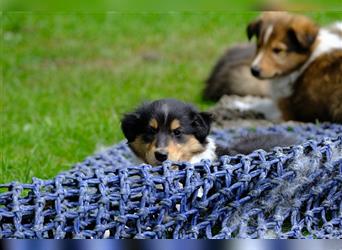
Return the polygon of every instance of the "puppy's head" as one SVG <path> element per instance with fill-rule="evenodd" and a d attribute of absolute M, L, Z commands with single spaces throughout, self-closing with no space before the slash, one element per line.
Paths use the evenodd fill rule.
<path fill-rule="evenodd" d="M 210 127 L 212 120 L 211 114 L 204 112 L 200 112 L 192 106 L 176 100 L 170 99 L 163 99 L 152 102 L 143 104 L 133 112 L 125 115 L 122 120 L 121 127 L 124 134 L 128 141 L 129 146 L 136 155 L 145 162 L 152 165 L 157 165 L 166 160 L 177 161 L 189 161 L 195 155 L 204 151 L 207 143 L 207 137 L 210 131 Z"/>
<path fill-rule="evenodd" d="M 303 65 L 310 56 L 315 45 L 315 40 L 317 36 L 319 28 L 315 23 L 305 16 L 297 15 L 293 15 L 283 12 L 265 12 L 256 20 L 250 23 L 247 28 L 247 34 L 249 39 L 256 35 L 257 43 L 257 52 L 251 66 L 251 71 L 254 76 L 263 79 L 269 79 L 289 74 Z"/>

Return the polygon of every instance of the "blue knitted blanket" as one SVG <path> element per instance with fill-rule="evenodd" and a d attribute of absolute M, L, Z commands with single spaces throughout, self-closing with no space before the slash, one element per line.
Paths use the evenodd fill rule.
<path fill-rule="evenodd" d="M 132 154 L 124 141 L 93 156 L 89 157 L 83 162 L 75 165 L 71 170 L 58 174 L 55 178 L 48 180 L 33 178 L 32 183 L 25 184 L 16 182 L 1 185 L 0 202 L 0 238 L 119 238 L 123 239 L 172 238 L 177 239 L 200 238 L 218 239 L 237 238 L 342 238 L 342 125 L 331 124 L 307 125 L 278 125 L 267 128 L 228 130 L 214 130 L 212 136 L 221 144 L 228 144 L 237 137 L 249 133 L 273 133 L 296 134 L 302 143 L 286 148 L 275 148 L 272 152 L 256 151 L 249 155 L 224 156 L 214 162 L 205 160 L 197 164 L 165 162 L 162 166 L 154 167 L 134 163 Z"/>

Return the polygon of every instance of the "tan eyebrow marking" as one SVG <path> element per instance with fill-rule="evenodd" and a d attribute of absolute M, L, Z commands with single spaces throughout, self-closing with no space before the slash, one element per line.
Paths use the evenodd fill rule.
<path fill-rule="evenodd" d="M 178 129 L 181 125 L 180 126 L 180 121 L 178 119 L 174 119 L 171 123 L 170 127 L 172 131 L 173 130 Z"/>
<path fill-rule="evenodd" d="M 158 123 L 156 119 L 154 118 L 152 118 L 149 123 L 149 124 L 152 128 L 157 129 L 158 127 Z"/>

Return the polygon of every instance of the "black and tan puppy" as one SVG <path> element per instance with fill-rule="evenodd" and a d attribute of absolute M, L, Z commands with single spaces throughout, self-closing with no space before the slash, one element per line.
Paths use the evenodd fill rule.
<path fill-rule="evenodd" d="M 211 114 L 198 111 L 192 106 L 176 100 L 170 99 L 163 99 L 152 102 L 143 104 L 133 112 L 125 115 L 122 121 L 122 130 L 132 151 L 143 161 L 152 165 L 156 165 L 166 160 L 196 162 L 203 158 L 211 159 L 215 159 L 215 145 L 212 139 L 208 137 L 212 120 Z"/>
<path fill-rule="evenodd" d="M 208 159 L 213 160 L 221 155 L 242 153 L 247 154 L 256 149 L 261 148 L 265 150 L 269 150 L 276 146 L 287 146 L 295 143 L 297 138 L 291 137 L 287 137 L 281 134 L 259 135 L 242 138 L 227 148 L 218 147 L 213 139 L 209 136 L 212 120 L 212 114 L 198 111 L 194 106 L 172 99 L 162 99 L 155 101 L 146 103 L 137 108 L 134 112 L 126 114 L 123 118 L 121 127 L 124 134 L 128 141 L 128 145 L 139 158 L 146 163 L 153 165 L 158 165 L 164 161 L 169 160 L 177 162 L 182 161 L 187 161 L 193 163 L 199 162 L 202 159 Z"/>

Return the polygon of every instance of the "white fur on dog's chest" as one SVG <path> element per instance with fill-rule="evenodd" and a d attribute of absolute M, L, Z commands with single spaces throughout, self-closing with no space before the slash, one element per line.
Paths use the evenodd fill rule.
<path fill-rule="evenodd" d="M 190 163 L 192 163 L 192 164 L 200 162 L 203 159 L 208 159 L 212 161 L 212 160 L 216 159 L 216 147 L 215 142 L 213 138 L 208 137 L 207 140 L 208 140 L 208 144 L 206 146 L 206 150 L 203 152 L 194 156 L 190 159 Z"/>
<path fill-rule="evenodd" d="M 303 66 L 302 66 L 297 70 L 293 72 L 288 75 L 277 78 L 271 80 L 271 94 L 273 99 L 276 99 L 288 97 L 293 94 L 293 86 L 298 78 L 308 67 L 316 58 L 322 55 L 330 52 L 337 49 L 342 49 L 342 37 L 336 33 L 332 33 L 332 29 L 338 30 L 342 33 L 342 22 L 338 22 L 327 28 L 321 28 L 317 37 L 318 44 L 312 53 L 310 57 Z"/>

